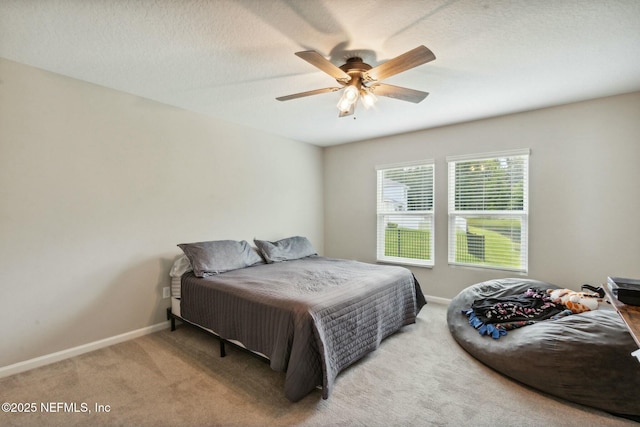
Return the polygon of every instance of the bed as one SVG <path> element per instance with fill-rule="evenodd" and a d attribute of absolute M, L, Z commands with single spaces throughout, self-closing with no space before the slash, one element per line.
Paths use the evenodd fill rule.
<path fill-rule="evenodd" d="M 382 340 L 404 326 L 415 322 L 418 312 L 427 303 L 418 283 L 409 269 L 318 256 L 306 238 L 296 236 L 275 242 L 254 240 L 257 249 L 244 242 L 225 241 L 222 254 L 219 241 L 180 245 L 189 261 L 180 260 L 175 264 L 188 265 L 193 269 L 179 274 L 179 292 L 176 285 L 176 272 L 172 270 L 172 315 L 214 333 L 222 339 L 231 341 L 267 358 L 272 369 L 286 373 L 284 394 L 291 401 L 298 401 L 320 385 L 323 398 L 327 399 L 338 373 L 379 346 Z M 212 261 L 212 257 L 225 258 Z"/>

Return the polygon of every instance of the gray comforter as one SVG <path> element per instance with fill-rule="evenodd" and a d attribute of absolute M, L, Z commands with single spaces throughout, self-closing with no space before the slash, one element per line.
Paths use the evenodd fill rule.
<path fill-rule="evenodd" d="M 340 371 L 379 346 L 381 341 L 405 325 L 414 323 L 419 310 L 426 302 L 418 284 L 410 271 L 401 267 L 375 265 L 353 261 L 316 257 L 311 257 L 292 261 L 254 266 L 200 279 L 189 272 L 182 277 L 181 315 L 184 319 L 214 331 L 223 338 L 241 341 L 247 348 L 265 355 L 269 358 L 271 368 L 278 371 L 286 371 L 285 396 L 292 401 L 298 401 L 318 386 L 322 386 L 324 399 L 328 397 L 334 380 Z"/>

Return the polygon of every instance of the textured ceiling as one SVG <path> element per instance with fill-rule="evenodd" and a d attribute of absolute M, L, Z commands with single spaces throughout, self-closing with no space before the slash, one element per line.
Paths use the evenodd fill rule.
<path fill-rule="evenodd" d="M 56 0 L 0 0 L 0 57 L 293 139 L 325 146 L 640 90 L 640 0 L 393 0 Z M 335 85 L 335 80 L 294 55 L 297 51 L 314 49 L 340 66 L 348 56 L 359 53 L 372 67 L 423 44 L 436 53 L 436 60 L 392 77 L 384 82 L 431 93 L 420 105 L 381 97 L 373 110 L 358 106 L 355 116 L 339 118 L 336 105 L 341 93 L 329 93 L 283 102 L 275 101 L 276 97 Z"/>

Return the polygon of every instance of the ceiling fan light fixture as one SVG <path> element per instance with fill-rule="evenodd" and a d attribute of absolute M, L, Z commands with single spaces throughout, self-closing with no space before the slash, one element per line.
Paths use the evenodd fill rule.
<path fill-rule="evenodd" d="M 344 92 L 337 105 L 338 109 L 342 112 L 346 112 L 350 110 L 351 106 L 357 102 L 359 96 L 359 92 L 358 88 L 352 85 L 348 85 L 344 90 Z"/>
<path fill-rule="evenodd" d="M 349 111 L 352 104 L 342 98 L 341 98 L 337 105 L 338 110 L 343 113 L 345 113 Z"/>
<path fill-rule="evenodd" d="M 363 104 L 367 109 L 370 108 L 376 103 L 377 99 L 373 93 L 368 89 L 366 88 L 362 88 L 360 92 L 360 100 L 361 98 Z"/>
<path fill-rule="evenodd" d="M 359 90 L 355 86 L 351 85 L 347 87 L 346 87 L 343 95 L 348 101 L 352 103 L 356 101 L 359 95 Z"/>

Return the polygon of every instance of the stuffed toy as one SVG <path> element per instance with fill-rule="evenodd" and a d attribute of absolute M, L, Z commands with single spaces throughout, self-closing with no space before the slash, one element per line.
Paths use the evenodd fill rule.
<path fill-rule="evenodd" d="M 581 313 L 598 309 L 600 297 L 599 293 L 579 292 L 568 289 L 548 289 L 547 291 L 552 302 L 558 304 L 562 304 L 574 314 Z"/>

